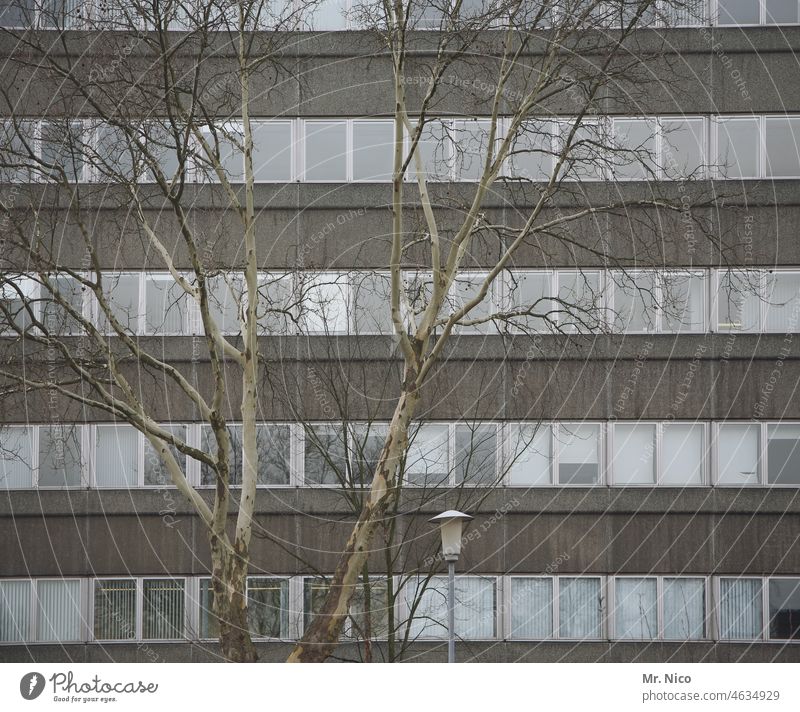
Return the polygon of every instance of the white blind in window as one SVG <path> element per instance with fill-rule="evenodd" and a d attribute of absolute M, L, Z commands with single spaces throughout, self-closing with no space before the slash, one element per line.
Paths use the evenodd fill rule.
<path fill-rule="evenodd" d="M 617 578 L 615 582 L 615 606 L 614 610 L 616 637 L 621 638 L 644 639 L 652 639 L 658 636 L 657 609 L 657 583 L 655 578 Z"/>
<path fill-rule="evenodd" d="M 30 623 L 31 585 L 30 581 L 0 581 L 0 642 L 18 642 L 30 640 Z"/>
<path fill-rule="evenodd" d="M 762 583 L 760 579 L 723 579 L 720 582 L 720 637 L 724 639 L 755 639 L 761 637 L 763 616 Z"/>
<path fill-rule="evenodd" d="M 32 480 L 31 459 L 32 455 L 31 434 L 31 428 L 21 426 L 19 427 L 8 427 L 0 430 L 0 488 L 27 488 L 32 486 Z"/>
<path fill-rule="evenodd" d="M 563 578 L 559 580 L 559 637 L 576 639 L 591 638 L 599 638 L 601 634 L 601 610 L 600 579 L 589 577 L 585 578 Z"/>
<path fill-rule="evenodd" d="M 126 488 L 136 486 L 139 480 L 138 443 L 138 431 L 130 425 L 103 425 L 96 428 L 96 478 L 98 486 Z"/>
<path fill-rule="evenodd" d="M 705 583 L 703 579 L 693 578 L 668 578 L 664 580 L 663 596 L 664 634 L 665 639 L 683 640 L 704 638 L 705 629 Z"/>
<path fill-rule="evenodd" d="M 37 588 L 38 607 L 37 616 L 37 639 L 41 641 L 57 641 L 61 642 L 81 640 L 81 615 L 80 582 L 76 580 L 63 581 L 53 580 L 38 581 Z"/>
<path fill-rule="evenodd" d="M 512 578 L 511 586 L 512 637 L 530 639 L 545 639 L 553 635 L 553 581 L 549 578 L 532 578 Z"/>

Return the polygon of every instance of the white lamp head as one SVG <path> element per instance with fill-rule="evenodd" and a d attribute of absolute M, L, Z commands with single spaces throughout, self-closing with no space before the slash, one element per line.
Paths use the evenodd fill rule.
<path fill-rule="evenodd" d="M 460 555 L 463 527 L 465 522 L 473 519 L 473 517 L 464 513 L 453 510 L 449 510 L 431 518 L 430 522 L 439 524 L 442 542 L 442 552 L 446 561 L 456 561 Z"/>

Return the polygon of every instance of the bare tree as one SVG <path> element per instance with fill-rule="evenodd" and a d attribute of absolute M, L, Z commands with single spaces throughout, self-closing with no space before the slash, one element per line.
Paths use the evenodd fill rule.
<path fill-rule="evenodd" d="M 687 206 L 657 182 L 649 183 L 647 194 L 631 199 L 615 189 L 591 190 L 590 180 L 624 174 L 633 167 L 647 180 L 676 173 L 645 139 L 621 140 L 608 131 L 604 118 L 612 105 L 618 113 L 635 106 L 655 84 L 643 61 L 667 57 L 657 33 L 640 42 L 638 29 L 654 20 L 658 10 L 652 0 L 529 2 L 417 2 L 413 0 L 387 0 L 382 5 L 367 4 L 359 11 L 390 54 L 395 109 L 391 247 L 389 256 L 391 320 L 404 365 L 395 406 L 371 485 L 318 613 L 289 658 L 290 662 L 323 661 L 334 652 L 376 534 L 396 499 L 412 427 L 426 385 L 455 331 L 528 319 L 564 332 L 563 312 L 573 327 L 609 323 L 598 315 L 595 302 L 584 288 L 583 297 L 527 299 L 508 305 L 492 305 L 486 297 L 520 252 L 545 239 L 624 271 L 634 264 L 657 264 L 656 257 L 614 251 L 606 244 L 583 244 L 569 228 L 600 215 L 637 213 L 643 221 L 657 220 L 665 212 L 681 213 Z M 470 284 L 465 272 L 482 241 L 490 241 L 495 252 L 479 278 Z M 477 104 L 476 114 L 488 117 L 481 124 L 441 119 L 452 112 L 452 92 L 458 92 L 461 105 Z M 501 190 L 508 190 L 516 213 L 510 221 L 495 220 L 487 202 Z M 455 198 L 440 194 L 432 182 L 460 174 L 475 181 Z M 716 237 L 697 214 L 698 231 L 712 241 Z M 699 190 L 693 197 L 692 207 L 712 204 Z M 678 74 L 657 79 L 677 91 Z M 679 3 L 668 6 L 668 12 L 692 11 Z M 682 178 L 685 182 L 699 175 L 684 167 Z M 514 165 L 530 167 L 509 176 Z"/>

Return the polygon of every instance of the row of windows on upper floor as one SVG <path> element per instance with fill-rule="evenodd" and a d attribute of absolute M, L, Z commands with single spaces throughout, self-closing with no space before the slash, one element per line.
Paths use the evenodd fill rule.
<path fill-rule="evenodd" d="M 724 332 L 791 333 L 800 329 L 800 271 L 791 269 L 657 270 L 509 270 L 495 280 L 485 298 L 466 315 L 456 330 L 461 334 L 524 333 L 691 333 Z M 21 333 L 86 336 L 88 323 L 104 334 L 116 334 L 113 322 L 127 335 L 182 336 L 204 334 L 199 305 L 168 272 L 101 272 L 105 308 L 82 280 L 95 283 L 91 273 L 44 275 L 0 274 L 0 335 L 12 336 Z M 316 272 L 306 271 L 261 273 L 257 317 L 261 335 L 378 335 L 393 334 L 390 306 L 391 284 L 388 272 L 356 270 L 345 272 Z M 210 314 L 222 335 L 240 335 L 247 290 L 242 273 L 233 272 L 214 275 L 207 280 Z M 407 270 L 404 275 L 403 319 L 408 323 L 428 305 L 432 289 L 431 273 Z M 443 318 L 453 314 L 478 295 L 488 273 L 464 270 L 454 282 L 442 310 Z"/>
<path fill-rule="evenodd" d="M 531 119 L 521 128 L 499 177 L 514 180 L 548 181 L 557 168 L 557 181 L 638 181 L 642 180 L 800 178 L 800 116 L 784 115 L 700 116 L 624 117 L 585 118 L 581 123 L 562 165 L 557 162 L 573 124 L 565 117 Z M 223 121 L 213 129 L 201 129 L 206 145 L 194 137 L 185 143 L 181 131 L 177 140 L 166 126 L 152 121 L 132 128 L 135 136 L 125 136 L 122 130 L 88 121 L 5 121 L 0 139 L 0 179 L 9 182 L 62 180 L 59 167 L 69 181 L 115 183 L 138 177 L 138 182 L 155 182 L 157 165 L 167 182 L 177 176 L 189 182 L 219 182 L 214 163 L 217 157 L 229 181 L 236 183 L 244 180 L 243 135 L 241 123 Z M 253 169 L 256 182 L 388 182 L 392 179 L 394 130 L 392 119 L 253 119 Z M 434 119 L 428 122 L 418 145 L 429 181 L 478 181 L 483 172 L 491 121 L 483 118 L 463 119 Z M 501 138 L 508 129 L 509 119 L 501 119 L 498 133 Z M 413 161 L 407 173 L 407 180 L 417 180 Z M 146 147 L 151 164 L 135 143 Z"/>
<path fill-rule="evenodd" d="M 674 421 L 592 422 L 543 423 L 426 423 L 417 425 L 412 432 L 403 470 L 404 484 L 419 487 L 502 486 L 523 487 L 574 486 L 697 487 L 800 486 L 800 424 L 793 422 L 694 422 Z M 5 425 L 0 428 L 0 489 L 84 487 L 121 489 L 171 486 L 171 478 L 160 457 L 144 435 L 129 425 Z M 388 432 L 387 423 L 294 423 L 259 423 L 256 430 L 259 459 L 257 483 L 261 487 L 291 486 L 368 487 Z M 163 426 L 177 442 L 214 454 L 217 443 L 209 425 L 173 424 Z M 214 487 L 215 473 L 211 466 L 181 454 L 176 446 L 169 447 L 193 486 Z M 227 426 L 232 443 L 231 486 L 240 486 L 242 478 L 242 425 Z"/>
<path fill-rule="evenodd" d="M 471 576 L 456 576 L 455 603 L 455 629 L 457 637 L 467 640 L 652 640 L 787 641 L 800 639 L 800 578 L 785 577 L 679 576 Z M 212 640 L 218 636 L 217 621 L 211 610 L 210 578 L 161 576 L 82 579 L 0 579 L 0 644 L 182 640 Z M 386 639 L 390 624 L 389 610 L 393 606 L 395 632 L 408 632 L 410 641 L 446 638 L 447 577 L 410 577 L 390 604 L 386 577 L 372 576 L 368 586 L 360 585 L 351 602 L 345 630 L 345 639 Z M 248 621 L 253 638 L 290 640 L 299 637 L 323 602 L 329 583 L 322 577 L 250 576 L 247 583 Z"/>
<path fill-rule="evenodd" d="M 129 0 L 14 0 L 3 4 L 0 10 L 0 27 L 14 28 L 131 30 L 161 27 L 176 31 L 193 30 L 199 26 L 222 30 L 239 27 L 238 4 L 211 3 L 211 13 L 206 20 L 200 11 L 208 1 L 177 0 L 158 6 L 139 6 Z M 642 17 L 639 25 L 653 27 L 690 27 L 710 24 L 723 26 L 788 25 L 800 23 L 800 8 L 797 0 L 686 0 L 675 2 L 657 0 Z M 365 0 L 319 0 L 313 3 L 291 0 L 276 2 L 253 3 L 252 19 L 245 24 L 250 29 L 309 31 L 359 30 L 383 25 L 383 5 Z M 580 22 L 608 27 L 623 27 L 629 24 L 639 4 L 633 1 L 604 3 L 593 0 L 563 0 L 552 2 L 549 10 L 540 15 L 541 2 L 533 0 L 514 8 L 513 23 L 524 28 L 527 22 L 538 28 L 567 22 L 574 25 Z M 507 25 L 498 11 L 503 6 L 483 0 L 463 0 L 459 3 L 416 1 L 404 4 L 409 8 L 410 27 L 420 30 L 440 30 L 448 17 L 467 24 L 491 12 L 493 27 L 501 28 Z"/>

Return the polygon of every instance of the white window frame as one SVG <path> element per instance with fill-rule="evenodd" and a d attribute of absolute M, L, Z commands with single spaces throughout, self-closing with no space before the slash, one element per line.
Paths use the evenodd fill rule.
<path fill-rule="evenodd" d="M 768 633 L 769 618 L 768 583 L 769 577 L 743 574 L 730 574 L 726 575 L 717 575 L 712 577 L 714 607 L 713 608 L 711 622 L 714 626 L 713 639 L 721 644 L 750 642 L 769 642 Z M 721 579 L 732 580 L 759 580 L 761 584 L 761 623 L 759 636 L 753 638 L 722 638 Z M 784 643 L 790 643 L 793 641 L 778 641 Z"/>
<path fill-rule="evenodd" d="M 713 160 L 708 162 L 711 168 L 711 177 L 717 180 L 725 180 L 738 181 L 755 180 L 763 178 L 766 174 L 765 166 L 766 162 L 765 149 L 764 115 L 730 114 L 721 114 L 710 117 L 712 146 L 711 155 Z M 757 174 L 738 177 L 729 177 L 725 175 L 725 168 L 719 163 L 720 133 L 722 125 L 728 122 L 734 123 L 739 122 L 749 122 L 755 119 L 757 124 L 758 138 Z"/>
<path fill-rule="evenodd" d="M 554 619 L 554 639 L 563 640 L 588 642 L 601 641 L 608 638 L 610 629 L 609 624 L 609 613 L 608 576 L 604 574 L 576 573 L 572 574 L 563 574 L 554 576 L 554 599 L 553 603 Z M 599 580 L 599 589 L 601 605 L 600 616 L 599 637 L 584 637 L 576 638 L 560 635 L 561 612 L 560 607 L 560 601 L 561 583 L 563 579 L 582 579 L 589 578 Z"/>
<path fill-rule="evenodd" d="M 192 620 L 190 609 L 194 608 L 191 596 L 192 590 L 190 584 L 191 576 L 154 575 L 134 576 L 115 575 L 105 576 L 94 576 L 88 579 L 89 587 L 89 619 L 91 634 L 90 641 L 100 643 L 104 645 L 129 644 L 137 642 L 153 643 L 164 642 L 184 642 L 191 639 L 189 634 L 191 630 Z M 95 583 L 100 580 L 131 580 L 135 581 L 136 599 L 135 613 L 136 619 L 135 634 L 133 638 L 117 639 L 110 639 L 96 638 L 94 629 L 95 595 Z M 183 624 L 183 635 L 178 638 L 143 638 L 144 581 L 165 579 L 183 582 L 184 607 Z"/>
<path fill-rule="evenodd" d="M 35 577 L 27 578 L 16 576 L 2 579 L 3 582 L 14 583 L 24 582 L 29 584 L 29 618 L 27 622 L 27 638 L 20 641 L 0 641 L 0 647 L 39 645 L 64 646 L 83 643 L 90 639 L 92 624 L 92 618 L 88 615 L 87 602 L 87 584 L 86 579 L 76 576 L 65 576 L 61 577 L 53 576 Z M 39 605 L 38 586 L 40 582 L 50 582 L 48 581 L 63 582 L 79 581 L 79 636 L 74 639 L 57 641 L 40 639 L 39 620 Z"/>
<path fill-rule="evenodd" d="M 700 643 L 713 640 L 712 633 L 712 620 L 710 591 L 711 587 L 709 575 L 680 573 L 672 575 L 634 574 L 614 574 L 608 576 L 609 581 L 608 630 L 610 639 L 628 642 L 653 642 L 657 641 L 682 644 Z M 678 639 L 674 638 L 666 638 L 664 634 L 664 579 L 701 579 L 704 583 L 704 603 L 703 636 L 699 638 Z M 618 579 L 656 579 L 657 634 L 652 638 L 618 637 L 616 629 L 616 616 L 617 592 L 616 585 Z"/>
<path fill-rule="evenodd" d="M 744 489 L 750 489 L 770 486 L 766 484 L 766 421 L 755 423 L 751 421 L 730 420 L 716 421 L 712 424 L 713 439 L 712 444 L 712 486 L 723 488 Z M 756 425 L 758 429 L 758 448 L 757 446 L 759 472 L 755 483 L 745 483 L 739 484 L 720 482 L 720 467 L 721 459 L 719 451 L 720 438 L 719 433 L 720 427 L 725 425 Z"/>
<path fill-rule="evenodd" d="M 552 474 L 554 486 L 569 488 L 594 488 L 605 486 L 608 478 L 607 457 L 606 453 L 608 437 L 607 433 L 609 421 L 586 420 L 582 421 L 568 420 L 552 421 L 551 435 L 552 439 Z M 598 475 L 597 482 L 590 484 L 573 484 L 560 482 L 559 473 L 559 468 L 563 443 L 561 436 L 562 429 L 569 436 L 572 428 L 583 426 L 595 426 L 599 426 L 597 445 L 597 457 Z"/>

